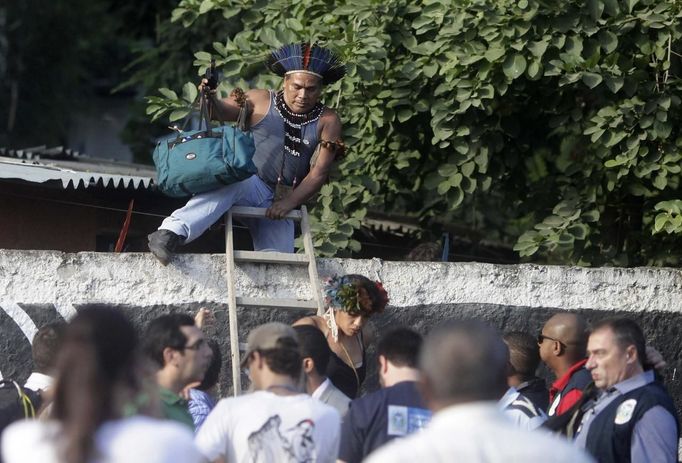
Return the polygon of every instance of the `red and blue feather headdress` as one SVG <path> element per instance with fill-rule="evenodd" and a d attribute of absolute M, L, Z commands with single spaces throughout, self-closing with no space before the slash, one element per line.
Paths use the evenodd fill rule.
<path fill-rule="evenodd" d="M 291 73 L 300 72 L 308 73 L 319 77 L 324 85 L 333 83 L 342 78 L 346 72 L 346 68 L 332 51 L 314 44 L 305 42 L 301 43 L 295 43 L 286 45 L 272 52 L 266 61 L 266 66 L 273 72 L 278 75 L 283 77 Z"/>

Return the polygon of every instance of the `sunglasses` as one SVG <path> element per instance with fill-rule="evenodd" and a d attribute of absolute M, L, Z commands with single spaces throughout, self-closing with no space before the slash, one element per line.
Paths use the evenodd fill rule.
<path fill-rule="evenodd" d="M 566 345 L 565 343 L 557 339 L 544 335 L 541 333 L 537 335 L 537 341 L 538 345 L 543 343 L 545 339 L 555 342 L 557 342 L 561 345 L 565 347 Z"/>

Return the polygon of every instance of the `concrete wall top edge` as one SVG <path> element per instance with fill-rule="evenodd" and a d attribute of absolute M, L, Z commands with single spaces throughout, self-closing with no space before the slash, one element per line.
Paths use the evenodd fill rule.
<path fill-rule="evenodd" d="M 532 307 L 558 307 L 569 309 L 627 310 L 640 311 L 682 311 L 682 270 L 667 268 L 589 268 L 527 264 L 503 265 L 476 263 L 401 262 L 378 260 L 318 259 L 318 270 L 321 278 L 343 273 L 359 273 L 383 282 L 389 294 L 392 306 L 410 306 L 449 303 L 482 303 Z M 101 302 L 142 306 L 204 302 L 209 303 L 224 303 L 227 299 L 224 256 L 220 254 L 179 255 L 169 266 L 163 267 L 148 253 L 112 253 L 0 250 L 0 300 L 28 303 L 51 303 L 61 305 Z M 257 297 L 289 297 L 307 299 L 311 296 L 306 267 L 289 267 L 283 272 L 281 266 L 245 264 L 237 266 L 236 277 L 238 295 Z"/>

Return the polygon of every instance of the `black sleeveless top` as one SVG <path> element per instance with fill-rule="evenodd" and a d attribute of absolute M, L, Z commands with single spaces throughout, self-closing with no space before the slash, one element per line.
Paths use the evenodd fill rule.
<path fill-rule="evenodd" d="M 341 359 L 337 354 L 332 351 L 326 371 L 326 375 L 337 388 L 347 396 L 352 399 L 356 398 L 359 394 L 360 388 L 366 376 L 366 363 L 364 343 L 362 337 L 362 331 L 359 339 L 362 349 L 362 366 L 354 370 L 357 372 L 357 378 L 352 368 Z"/>

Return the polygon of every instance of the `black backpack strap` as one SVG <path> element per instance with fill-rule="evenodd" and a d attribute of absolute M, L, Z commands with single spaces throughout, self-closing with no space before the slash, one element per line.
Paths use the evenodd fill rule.
<path fill-rule="evenodd" d="M 559 434 L 565 435 L 570 438 L 574 437 L 581 423 L 583 415 L 592 404 L 599 392 L 593 382 L 590 382 L 583 390 L 581 398 L 568 410 L 564 414 L 550 416 L 543 426 Z"/>

